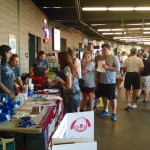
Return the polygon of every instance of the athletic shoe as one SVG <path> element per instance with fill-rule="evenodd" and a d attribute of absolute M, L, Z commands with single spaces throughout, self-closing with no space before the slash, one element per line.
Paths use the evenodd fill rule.
<path fill-rule="evenodd" d="M 149 103 L 149 100 L 143 100 L 143 103 Z"/>
<path fill-rule="evenodd" d="M 130 108 L 131 110 L 131 103 L 128 103 L 127 107 L 124 108 L 125 111 L 129 111 Z"/>
<path fill-rule="evenodd" d="M 141 98 L 138 96 L 137 95 L 135 102 L 139 101 L 137 100 Z"/>
<path fill-rule="evenodd" d="M 109 111 L 103 111 L 100 113 L 100 117 L 109 116 L 109 114 L 110 116 Z"/>
<path fill-rule="evenodd" d="M 93 109 L 93 111 L 98 111 L 100 109 L 96 106 L 94 106 Z"/>
<path fill-rule="evenodd" d="M 128 106 L 124 108 L 125 111 L 129 111 L 130 108 L 131 110 L 131 106 Z"/>
<path fill-rule="evenodd" d="M 111 117 L 112 122 L 113 121 L 117 121 L 117 116 L 114 112 Z"/>
<path fill-rule="evenodd" d="M 136 104 L 132 104 L 131 107 L 133 109 L 137 108 L 137 105 Z"/>

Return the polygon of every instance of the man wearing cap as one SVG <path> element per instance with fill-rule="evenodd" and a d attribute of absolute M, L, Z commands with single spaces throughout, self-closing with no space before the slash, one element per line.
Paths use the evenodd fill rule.
<path fill-rule="evenodd" d="M 126 72 L 124 84 L 124 87 L 126 90 L 125 96 L 126 94 L 127 108 L 126 106 L 125 110 L 129 110 L 130 108 L 135 109 L 133 108 L 137 108 L 137 106 L 135 102 L 136 102 L 136 98 L 138 94 L 138 90 L 140 89 L 140 72 L 142 72 L 144 68 L 144 65 L 142 59 L 136 56 L 137 52 L 137 49 L 136 48 L 132 48 L 130 51 L 130 56 L 125 60 L 123 64 L 123 68 Z M 129 100 L 131 88 L 132 90 L 132 99 L 131 101 Z"/>

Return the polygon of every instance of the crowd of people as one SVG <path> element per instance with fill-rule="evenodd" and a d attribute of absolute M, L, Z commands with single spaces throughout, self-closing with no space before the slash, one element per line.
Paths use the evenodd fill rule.
<path fill-rule="evenodd" d="M 73 50 L 69 49 L 65 51 L 58 52 L 58 61 L 60 65 L 60 71 L 64 76 L 64 82 L 60 82 L 59 80 L 55 79 L 55 84 L 61 86 L 63 89 L 63 96 L 65 109 L 67 113 L 74 112 L 85 111 L 87 110 L 87 106 L 89 103 L 89 110 L 91 111 L 95 110 L 100 97 L 102 98 L 103 102 L 103 110 L 99 113 L 100 117 L 110 116 L 109 103 L 111 104 L 112 111 L 111 119 L 116 122 L 117 118 L 117 108 L 116 91 L 116 87 L 119 87 L 119 91 L 122 87 L 118 86 L 117 74 L 119 74 L 121 80 L 124 84 L 127 105 L 125 108 L 126 111 L 137 108 L 137 104 L 136 103 L 139 97 L 141 92 L 144 91 L 145 97 L 142 103 L 147 103 L 149 102 L 148 98 L 150 86 L 150 63 L 147 58 L 149 57 L 143 51 L 139 53 L 136 48 L 132 48 L 128 57 L 125 51 L 115 56 L 111 50 L 110 45 L 105 43 L 101 47 L 101 53 L 97 52 L 94 60 L 93 61 L 90 51 L 84 51 L 83 57 L 81 61 L 77 58 Z M 11 48 L 6 45 L 0 46 L 1 64 L 1 70 L 0 93 L 1 96 L 8 96 L 14 99 L 15 97 L 14 88 L 24 93 L 23 85 L 20 77 L 18 65 L 19 65 L 19 58 L 17 54 L 11 55 Z M 41 51 L 37 53 L 37 57 L 34 61 L 30 69 L 30 75 L 39 76 L 45 77 L 49 71 L 48 63 L 45 58 L 45 51 Z M 82 87 L 81 84 L 81 80 L 82 82 Z M 129 98 L 132 97 L 132 99 Z"/>

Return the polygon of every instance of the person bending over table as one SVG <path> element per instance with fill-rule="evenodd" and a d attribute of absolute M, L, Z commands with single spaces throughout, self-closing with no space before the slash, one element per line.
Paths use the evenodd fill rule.
<path fill-rule="evenodd" d="M 24 92 L 24 88 L 20 75 L 19 66 L 18 68 L 19 62 L 19 58 L 17 54 L 13 54 L 10 58 L 8 64 L 9 62 L 9 64 L 13 70 L 14 74 L 15 74 L 15 78 L 16 78 L 14 81 L 14 92 L 17 92 L 17 94 L 20 90 L 20 92 Z"/>

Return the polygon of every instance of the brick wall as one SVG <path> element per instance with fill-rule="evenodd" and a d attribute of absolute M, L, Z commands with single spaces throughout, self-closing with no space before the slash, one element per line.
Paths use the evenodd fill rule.
<path fill-rule="evenodd" d="M 0 0 L 0 45 L 5 44 L 9 45 L 8 44 L 9 40 L 8 39 L 10 33 L 16 37 L 17 45 L 17 52 L 15 53 L 18 53 L 20 57 L 20 63 L 21 73 L 28 72 L 29 68 L 29 58 L 25 57 L 25 53 L 28 53 L 28 33 L 30 33 L 41 38 L 42 39 L 44 38 L 43 31 L 43 19 L 48 18 L 30 1 L 32 0 Z M 61 38 L 63 38 L 67 40 L 67 47 L 71 47 L 74 51 L 75 50 L 79 47 L 79 43 L 82 43 L 82 41 L 85 36 L 81 33 L 77 31 L 69 29 L 60 29 Z M 41 49 L 47 52 L 52 51 L 52 34 L 51 30 L 52 26 L 49 27 L 50 31 L 50 40 L 48 44 L 43 43 L 43 40 L 41 43 Z"/>

